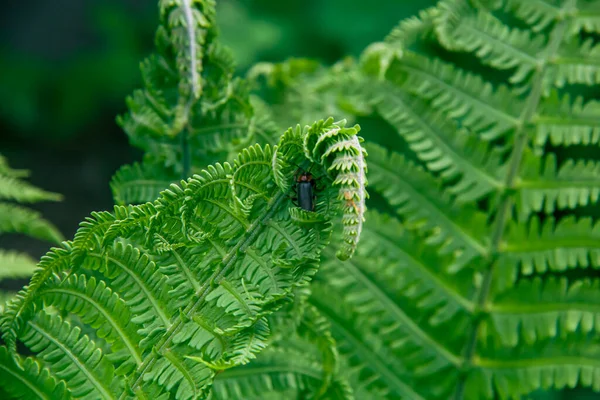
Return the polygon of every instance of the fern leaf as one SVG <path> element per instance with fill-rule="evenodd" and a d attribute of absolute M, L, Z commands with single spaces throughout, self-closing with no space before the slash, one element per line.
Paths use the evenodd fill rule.
<path fill-rule="evenodd" d="M 340 302 L 331 302 L 325 304 L 317 300 L 324 297 L 325 291 L 332 295 L 331 287 L 323 288 L 313 284 L 315 301 L 311 301 L 330 322 L 332 326 L 332 333 L 338 344 L 339 353 L 348 361 L 350 370 L 360 371 L 360 379 L 357 385 L 362 392 L 368 393 L 369 398 L 404 397 L 417 400 L 426 399 L 411 387 L 413 383 L 407 375 L 407 369 L 394 357 L 389 357 L 391 353 L 385 351 L 380 343 L 370 344 L 370 339 L 376 339 L 380 332 L 369 334 L 369 329 L 360 329 L 366 327 L 366 321 L 360 319 Z M 334 295 L 340 295 L 336 291 Z"/>
<path fill-rule="evenodd" d="M 460 344 L 460 330 L 469 322 L 469 311 L 473 305 L 469 299 L 468 284 L 461 287 L 452 286 L 459 281 L 468 282 L 471 272 L 463 271 L 459 280 L 446 271 L 436 269 L 436 265 L 445 265 L 427 250 L 416 248 L 408 233 L 387 218 L 374 215 L 367 223 L 368 233 L 378 232 L 378 236 L 368 235 L 365 246 L 359 247 L 357 255 L 343 266 L 332 260 L 324 264 L 322 280 L 327 283 L 326 287 L 317 287 L 310 301 L 331 321 L 334 338 L 338 341 L 341 353 L 358 363 L 356 367 L 371 371 L 372 378 L 365 378 L 374 385 L 384 387 L 392 397 L 404 396 L 410 398 L 443 398 L 442 392 L 435 391 L 452 389 L 454 368 L 463 361 L 455 346 Z M 417 393 L 410 387 L 419 387 L 419 379 L 436 379 L 434 392 L 421 391 Z M 339 296 L 344 300 L 333 304 L 325 299 Z"/>
<path fill-rule="evenodd" d="M 166 28 L 169 42 L 173 46 L 173 50 L 176 55 L 175 62 L 178 71 L 179 83 L 178 87 L 179 95 L 178 105 L 175 110 L 172 132 L 177 134 L 189 120 L 189 109 L 193 103 L 199 99 L 202 93 L 202 79 L 201 74 L 203 66 L 202 61 L 204 54 L 204 45 L 208 31 L 213 23 L 214 15 L 214 2 L 209 0 L 162 0 L 159 4 L 162 26 Z"/>
<path fill-rule="evenodd" d="M 16 296 L 16 293 L 9 291 L 0 291 L 0 318 L 4 310 L 6 305 L 10 300 Z"/>
<path fill-rule="evenodd" d="M 332 337 L 329 332 L 329 323 L 312 307 L 306 307 L 297 329 L 292 329 L 289 335 L 281 335 L 255 360 L 248 364 L 227 370 L 217 376 L 213 393 L 216 399 L 227 399 L 278 396 L 287 396 L 290 391 L 296 396 L 313 397 L 328 399 L 355 399 L 343 376 L 337 372 L 337 355 Z M 275 323 L 277 331 L 288 329 L 290 327 L 281 326 Z"/>
<path fill-rule="evenodd" d="M 89 253 L 84 265 L 87 269 L 99 271 L 111 281 L 111 285 L 117 292 L 121 294 L 125 302 L 135 316 L 131 321 L 135 324 L 140 324 L 145 327 L 139 332 L 144 336 L 150 338 L 154 337 L 165 329 L 170 327 L 170 316 L 175 309 L 168 299 L 169 287 L 166 283 L 166 277 L 160 274 L 157 266 L 148 255 L 128 244 L 118 241 L 104 254 L 99 251 Z"/>
<path fill-rule="evenodd" d="M 469 271 L 462 271 L 458 276 L 454 275 L 444 276 L 442 266 L 451 264 L 448 256 L 437 256 L 429 247 L 419 243 L 419 236 L 404 229 L 397 221 L 374 211 L 369 217 L 372 221 L 366 230 L 370 239 L 366 241 L 364 245 L 366 253 L 377 254 L 385 259 L 384 263 L 390 266 L 388 270 L 381 273 L 402 277 L 401 284 L 406 286 L 405 295 L 413 299 L 423 311 L 434 311 L 431 320 L 432 324 L 437 324 L 452 319 L 457 313 L 473 311 L 474 305 L 469 298 L 470 289 L 468 283 L 471 279 Z"/>
<path fill-rule="evenodd" d="M 119 369 L 126 373 L 128 368 L 141 364 L 141 354 L 137 344 L 141 341 L 141 337 L 136 333 L 138 326 L 133 323 L 131 314 L 121 298 L 109 288 L 103 280 L 98 280 L 94 277 L 86 279 L 85 275 L 72 275 L 68 277 L 55 275 L 39 292 L 39 302 L 79 316 L 83 322 L 97 331 L 97 335 L 109 343 L 112 347 L 111 358 L 119 361 L 128 360 Z"/>
<path fill-rule="evenodd" d="M 507 0 L 505 8 L 513 12 L 515 16 L 522 20 L 529 25 L 534 32 L 538 32 L 542 31 L 555 21 L 559 17 L 560 11 L 560 3 L 554 0 L 533 0 L 525 2 L 518 0 Z"/>
<path fill-rule="evenodd" d="M 599 263 L 595 209 L 599 195 L 597 158 L 590 152 L 599 141 L 596 95 L 588 89 L 597 82 L 596 35 L 600 22 L 597 2 L 566 0 L 446 0 L 397 26 L 384 43 L 374 43 L 361 55 L 360 74 L 347 73 L 365 101 L 379 113 L 369 117 L 390 124 L 407 142 L 406 157 L 369 144 L 370 181 L 379 195 L 378 206 L 397 214 L 385 218 L 374 212 L 363 228 L 365 236 L 352 261 L 342 266 L 325 250 L 324 265 L 310 301 L 330 321 L 340 354 L 340 366 L 347 374 L 356 398 L 464 399 L 521 399 L 541 391 L 556 392 L 577 386 L 600 392 L 596 320 L 598 316 L 596 269 Z M 348 100 L 346 89 L 334 85 L 323 92 L 338 94 L 329 106 Z M 290 130 L 290 149 L 278 148 L 281 153 L 295 154 L 303 145 Z M 327 69 L 308 63 L 314 72 L 304 73 L 307 87 L 311 76 L 322 76 Z M 298 110 L 308 109 L 318 101 L 297 95 Z M 290 71 L 272 69 L 270 76 L 292 74 L 290 62 Z M 279 82 L 283 88 L 278 95 L 292 97 L 285 82 Z M 406 161 L 415 156 L 429 172 Z M 288 182 L 283 174 L 275 177 L 277 184 Z M 474 132 L 470 142 L 461 131 Z M 375 136 L 389 144 L 388 137 Z M 421 120 L 418 131 L 413 120 Z"/>
<path fill-rule="evenodd" d="M 477 361 L 471 376 L 467 379 L 466 390 L 472 398 L 490 398 L 495 392 L 501 398 L 508 399 L 515 396 L 522 396 L 540 389 L 553 390 L 560 390 L 577 386 L 599 390 L 600 384 L 597 377 L 599 348 L 591 340 L 576 336 L 570 335 L 565 338 L 571 345 L 566 349 L 563 343 L 557 343 L 550 340 L 542 341 L 535 346 L 524 345 L 511 349 L 502 348 L 488 343 L 481 357 Z"/>
<path fill-rule="evenodd" d="M 38 362 L 29 357 L 16 363 L 9 353 L 7 347 L 0 347 L 0 382 L 0 386 L 6 391 L 10 398 L 60 400 L 67 400 L 71 399 L 71 395 L 63 382 L 59 382 L 46 368 L 42 368 Z"/>
<path fill-rule="evenodd" d="M 3 313 L 0 317 L 0 325 L 2 333 L 2 337 L 12 354 L 16 354 L 16 344 L 17 336 L 27 319 L 31 318 L 30 310 L 34 300 L 33 296 L 27 295 L 40 289 L 53 274 L 68 270 L 71 265 L 70 244 L 63 242 L 63 248 L 52 248 L 49 253 L 42 257 L 38 265 L 38 269 L 34 272 L 29 285 L 17 293 L 14 299 L 7 303 Z"/>
<path fill-rule="evenodd" d="M 555 337 L 577 332 L 584 335 L 597 332 L 599 328 L 596 323 L 600 315 L 600 310 L 597 298 L 597 294 L 600 281 L 587 279 L 577 281 L 571 284 L 565 278 L 559 279 L 550 278 L 543 281 L 538 276 L 534 279 L 521 281 L 513 288 L 505 291 L 494 298 L 490 311 L 492 324 L 503 344 L 510 347 L 516 346 L 522 338 L 526 344 L 533 344 L 540 340 Z"/>
<path fill-rule="evenodd" d="M 41 217 L 40 213 L 34 211 L 24 207 L 8 203 L 0 202 L 0 233 L 21 233 L 36 238 L 49 241 L 55 243 L 60 243 L 63 239 L 62 234 L 49 222 Z"/>
<path fill-rule="evenodd" d="M 145 375 L 144 379 L 157 383 L 161 387 L 168 391 L 175 391 L 175 399 L 193 399 L 205 397 L 210 386 L 213 375 L 212 371 L 201 363 L 197 363 L 192 360 L 183 359 L 180 353 L 167 350 L 151 369 Z"/>
<path fill-rule="evenodd" d="M 573 7 L 569 10 L 564 10 L 571 13 L 572 17 L 572 23 L 571 32 L 575 33 L 582 31 L 590 33 L 596 33 L 600 32 L 600 8 L 595 2 L 582 2 L 576 6 L 578 7 Z"/>
<path fill-rule="evenodd" d="M 428 35 L 433 34 L 434 22 L 435 18 L 439 15 L 439 9 L 436 7 L 432 7 L 420 11 L 418 17 L 414 16 L 401 21 L 397 26 L 393 28 L 389 34 L 385 37 L 385 42 L 389 44 L 397 44 L 405 48 L 409 48 L 417 43 L 421 39 L 426 38 Z"/>
<path fill-rule="evenodd" d="M 536 118 L 536 131 L 535 144 L 541 148 L 548 142 L 555 146 L 571 146 L 581 144 L 586 145 L 600 143 L 600 133 L 597 127 L 600 122 L 600 105 L 597 100 L 592 100 L 585 102 L 582 97 L 575 98 L 573 102 L 568 94 L 560 97 L 557 91 L 553 91 L 549 97 L 541 104 L 539 114 Z"/>
<path fill-rule="evenodd" d="M 93 341 L 81 334 L 81 330 L 77 327 L 72 327 L 69 323 L 65 322 L 57 315 L 51 315 L 42 313 L 34 320 L 28 321 L 22 339 L 25 344 L 33 351 L 38 352 L 51 371 L 59 378 L 65 380 L 72 396 L 84 399 L 115 399 L 117 390 L 121 382 L 114 375 L 114 369 Z"/>
<path fill-rule="evenodd" d="M 518 204 L 519 214 L 523 220 L 532 213 L 542 211 L 549 215 L 556 209 L 572 209 L 576 207 L 596 203 L 600 195 L 599 165 L 593 161 L 577 160 L 566 160 L 559 169 L 555 155 L 550 153 L 544 159 L 530 155 L 525 157 L 524 161 L 522 177 L 518 185 Z"/>
<path fill-rule="evenodd" d="M 384 119 L 397 130 L 408 143 L 410 147 L 432 172 L 440 174 L 444 180 L 454 183 L 449 192 L 456 195 L 459 201 L 465 202 L 477 200 L 493 191 L 498 190 L 503 184 L 498 177 L 502 172 L 501 162 L 498 156 L 486 148 L 485 143 L 478 142 L 476 138 L 465 131 L 461 131 L 449 120 L 442 115 L 431 113 L 427 104 L 421 100 L 407 95 L 398 90 L 390 87 L 381 98 L 378 109 Z"/>
<path fill-rule="evenodd" d="M 301 131 L 299 125 L 295 130 L 291 128 L 283 135 L 273 157 L 272 164 L 275 181 L 283 191 L 287 191 L 291 186 L 291 181 L 298 171 L 299 162 L 304 156 L 296 150 L 302 149 L 306 158 L 313 162 L 323 163 L 323 170 L 322 175 L 329 177 L 333 186 L 338 188 L 337 200 L 341 203 L 343 232 L 342 245 L 337 254 L 340 259 L 347 259 L 351 257 L 355 250 L 360 238 L 366 210 L 365 202 L 368 197 L 366 189 L 367 183 L 366 174 L 367 168 L 365 160 L 366 151 L 361 145 L 362 139 L 356 135 L 361 128 L 357 125 L 351 128 L 345 128 L 346 120 L 334 123 L 332 117 L 325 121 L 321 120 Z"/>
<path fill-rule="evenodd" d="M 504 136 L 511 131 L 516 124 L 519 113 L 522 108 L 522 102 L 511 89 L 502 85 L 495 87 L 478 76 L 456 68 L 438 59 L 432 59 L 412 53 L 405 53 L 400 61 L 392 62 L 387 76 L 390 81 L 400 85 L 406 90 L 431 101 L 432 107 L 445 113 L 454 118 L 460 118 L 463 124 L 475 132 L 481 134 L 484 139 L 489 140 Z"/>
<path fill-rule="evenodd" d="M 371 156 L 370 166 L 371 172 L 370 178 L 374 186 L 388 201 L 398 214 L 405 218 L 409 226 L 425 233 L 428 237 L 428 243 L 442 246 L 440 250 L 443 254 L 454 253 L 459 255 L 450 268 L 454 270 L 462 269 L 470 262 L 487 253 L 486 245 L 479 239 L 487 235 L 485 229 L 479 230 L 484 226 L 485 216 L 481 213 L 474 209 L 461 210 L 452 204 L 449 198 L 441 192 L 439 183 L 423 170 L 415 166 L 397 153 L 388 153 L 383 148 L 370 144 L 369 149 Z"/>
<path fill-rule="evenodd" d="M 43 201 L 58 201 L 62 199 L 62 196 L 58 194 L 45 191 L 34 186 L 13 176 L 5 175 L 0 171 L 0 200 L 10 200 L 22 203 L 33 203 Z"/>
<path fill-rule="evenodd" d="M 162 178 L 156 178 L 162 176 L 164 172 L 156 168 L 142 164 L 136 163 L 130 166 L 124 166 L 114 175 L 111 181 L 111 189 L 116 203 L 122 205 L 144 203 L 152 200 L 158 197 L 159 193 L 171 184 L 175 179 L 170 180 Z"/>
<path fill-rule="evenodd" d="M 28 255 L 14 251 L 0 249 L 0 280 L 10 278 L 10 279 L 17 278 L 23 278 L 31 276 L 36 267 L 36 262 Z"/>
<path fill-rule="evenodd" d="M 532 218 L 528 224 L 510 223 L 506 238 L 506 242 L 503 246 L 502 265 L 504 271 L 513 270 L 507 274 L 515 277 L 520 273 L 525 275 L 542 274 L 548 271 L 559 272 L 577 268 L 600 268 L 600 246 L 596 243 L 600 226 L 592 223 L 591 218 L 582 218 L 578 220 L 573 216 L 569 216 L 558 221 L 548 217 L 542 224 L 538 218 Z"/>
<path fill-rule="evenodd" d="M 155 202 L 137 206 L 115 207 L 115 213 L 95 213 L 82 224 L 73 242 L 50 254 L 35 273 L 31 284 L 12 301 L 2 315 L 2 328 L 6 342 L 12 349 L 23 327 L 32 327 L 49 307 L 77 316 L 77 320 L 107 343 L 105 360 L 112 373 L 127 382 L 127 386 L 99 387 L 93 376 L 79 377 L 72 381 L 66 376 L 61 376 L 76 396 L 87 397 L 86 389 L 100 391 L 94 395 L 129 398 L 136 393 L 161 395 L 169 391 L 177 400 L 206 396 L 216 371 L 246 363 L 265 348 L 270 333 L 264 318 L 290 300 L 294 287 L 308 283 L 316 272 L 321 249 L 330 241 L 331 217 L 335 213 L 322 207 L 314 213 L 321 216 L 313 223 L 297 223 L 291 218 L 287 193 L 273 182 L 273 149 L 256 145 L 242 151 L 233 163 L 216 164 L 177 186 L 172 184 Z M 345 128 L 329 119 L 306 128 L 301 137 L 307 150 L 301 153 L 308 164 L 330 175 L 326 184 L 366 194 L 364 152 L 356 135 L 358 128 Z M 43 320 L 58 337 L 52 343 L 44 341 L 36 346 L 42 328 L 28 332 L 23 340 L 44 358 L 47 347 L 62 339 L 65 324 L 48 316 Z M 58 346 L 67 352 L 81 340 L 77 338 Z M 343 220 L 341 225 L 352 226 L 354 221 Z M 289 166 L 289 160 L 284 157 L 279 162 Z"/>
<path fill-rule="evenodd" d="M 600 82 L 600 46 L 594 44 L 590 38 L 581 42 L 573 41 L 568 45 L 563 46 L 562 51 L 552 60 L 554 67 L 548 80 L 559 88 L 568 85 L 574 85 L 579 84 L 591 86 Z"/>
<path fill-rule="evenodd" d="M 449 49 L 474 53 L 482 62 L 500 70 L 507 69 L 514 70 L 509 82 L 516 84 L 523 83 L 537 65 L 537 54 L 543 51 L 546 39 L 543 35 L 532 33 L 527 30 L 512 29 L 487 12 L 479 12 L 473 11 L 465 0 L 448 0 L 440 3 L 440 16 L 436 21 L 436 29 L 440 43 Z"/>

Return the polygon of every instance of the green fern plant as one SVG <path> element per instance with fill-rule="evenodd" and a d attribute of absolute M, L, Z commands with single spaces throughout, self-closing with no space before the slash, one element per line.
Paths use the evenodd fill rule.
<path fill-rule="evenodd" d="M 268 81 L 281 120 L 294 117 L 284 112 L 300 98 L 295 94 L 308 86 L 312 97 L 331 100 L 330 109 L 354 102 L 359 110 L 374 110 L 370 118 L 382 120 L 396 136 L 368 135 L 370 181 L 379 198 L 369 215 L 357 256 L 342 266 L 328 252 L 309 301 L 329 322 L 356 398 L 421 399 L 514 399 L 577 387 L 600 392 L 600 356 L 597 339 L 598 268 L 597 211 L 600 178 L 597 127 L 600 115 L 593 87 L 598 84 L 597 39 L 600 6 L 597 1 L 481 1 L 449 0 L 399 24 L 384 41 L 366 49 L 356 67 L 341 75 L 337 65 L 328 72 L 315 67 L 301 76 L 283 73 L 293 70 L 294 62 L 266 68 Z M 329 83 L 316 86 L 305 85 L 310 80 Z"/>
<path fill-rule="evenodd" d="M 373 47 L 363 55 L 363 67 L 373 86 L 373 100 L 378 114 L 399 132 L 420 166 L 397 154 L 371 145 L 371 182 L 395 211 L 403 226 L 386 217 L 367 234 L 363 254 L 356 258 L 354 280 L 339 277 L 339 270 L 326 267 L 323 282 L 329 293 L 333 286 L 345 293 L 365 294 L 345 297 L 349 311 L 324 308 L 327 314 L 357 328 L 348 330 L 363 338 L 370 332 L 380 332 L 378 342 L 365 341 L 366 348 L 379 352 L 389 350 L 403 369 L 395 369 L 393 362 L 380 369 L 352 350 L 347 354 L 377 378 L 373 387 L 390 397 L 462 399 L 520 398 L 540 389 L 548 390 L 579 386 L 599 390 L 596 374 L 599 359 L 595 333 L 597 278 L 581 270 L 597 265 L 593 223 L 600 176 L 594 155 L 581 157 L 565 148 L 576 144 L 593 146 L 591 112 L 583 119 L 581 102 L 593 109 L 595 100 L 578 96 L 581 85 L 596 85 L 593 59 L 583 50 L 592 44 L 586 34 L 596 31 L 589 22 L 598 4 L 566 1 L 530 4 L 510 2 L 473 7 L 464 1 L 447 1 L 396 28 L 384 44 Z M 457 66 L 447 60 L 454 54 L 471 54 L 480 64 Z M 381 268 L 360 260 L 379 253 Z M 446 51 L 445 60 L 431 55 L 437 47 Z M 350 339 L 334 332 L 341 346 Z M 384 371 L 404 371 L 385 378 Z M 415 251 L 414 241 L 427 247 Z M 378 236 L 388 240 L 373 241 Z"/>
<path fill-rule="evenodd" d="M 21 205 L 25 203 L 34 203 L 44 201 L 57 201 L 61 199 L 60 195 L 42 190 L 22 180 L 30 175 L 28 171 L 11 169 L 6 159 L 0 154 L 0 234 L 23 234 L 34 238 L 51 242 L 56 244 L 61 242 L 63 238 L 57 228 L 38 213 Z M 0 249 L 0 280 L 29 278 L 35 269 L 36 261 L 26 254 L 8 249 Z M 8 291 L 0 290 L 0 313 L 4 304 L 14 293 Z"/>
<path fill-rule="evenodd" d="M 116 206 L 113 212 L 95 212 L 82 223 L 74 238 L 51 250 L 40 262 L 29 284 L 10 301 L 0 319 L 4 347 L 0 345 L 0 393 L 7 398 L 43 398 L 122 399 L 133 398 L 186 399 L 207 398 L 216 375 L 252 360 L 268 345 L 273 328 L 286 326 L 270 315 L 292 302 L 297 291 L 300 295 L 319 267 L 321 251 L 331 242 L 332 220 L 340 219 L 338 258 L 348 260 L 356 249 L 364 220 L 366 192 L 366 154 L 357 135 L 359 126 L 347 127 L 345 121 L 321 120 L 310 126 L 287 129 L 276 146 L 258 144 L 241 149 L 231 162 L 216 163 L 201 169 L 191 163 L 221 155 L 227 157 L 241 145 L 236 132 L 254 135 L 266 126 L 255 127 L 260 101 L 251 109 L 248 96 L 237 91 L 244 82 L 230 79 L 231 65 L 214 40 L 214 3 L 210 1 L 160 1 L 161 24 L 157 34 L 157 52 L 142 65 L 146 88 L 128 100 L 129 114 L 119 119 L 135 144 L 148 147 L 143 163 L 120 170 L 112 184 L 117 203 L 143 203 Z M 321 372 L 302 381 L 306 390 L 329 391 L 335 355 L 331 337 L 304 357 L 307 364 L 326 363 Z M 312 171 L 323 186 L 313 211 L 294 206 L 290 198 L 299 168 Z M 306 336 L 320 340 L 318 328 L 294 333 L 285 339 L 300 346 Z M 214 131 L 230 128 L 234 121 L 240 122 L 233 136 L 226 136 L 232 147 L 219 147 L 222 139 Z M 161 191 L 155 201 L 145 201 L 179 174 L 185 176 L 194 170 L 198 173 Z M 164 165 L 159 182 L 143 180 L 157 166 Z M 299 319 L 310 326 L 325 322 L 308 314 Z M 221 397 L 240 384 L 222 385 Z M 340 391 L 348 390 L 344 382 L 333 381 Z M 20 345 L 27 347 L 29 356 L 21 355 Z"/>
<path fill-rule="evenodd" d="M 165 191 L 152 203 L 116 207 L 114 213 L 99 213 L 84 224 L 75 239 L 44 258 L 40 272 L 10 306 L 1 322 L 6 347 L 0 347 L 0 366 L 26 384 L 4 381 L 1 386 L 12 397 L 34 396 L 35 389 L 55 398 L 99 396 L 95 382 L 117 382 L 100 393 L 125 397 L 203 398 L 213 383 L 213 399 L 520 399 L 576 387 L 600 392 L 600 354 L 596 335 L 599 317 L 597 211 L 600 177 L 597 154 L 599 109 L 592 88 L 597 84 L 596 35 L 600 30 L 600 6 L 597 1 L 446 0 L 397 26 L 384 41 L 368 47 L 356 64 L 346 60 L 329 69 L 304 61 L 256 67 L 249 79 L 265 75 L 276 95 L 261 100 L 242 96 L 248 111 L 235 135 L 218 122 L 238 114 L 239 109 L 205 115 L 220 95 L 227 82 L 249 83 L 228 75 L 209 76 L 208 66 L 192 77 L 184 66 L 216 43 L 210 2 L 165 2 L 157 43 L 161 56 L 143 65 L 146 87 L 129 101 L 130 113 L 120 119 L 134 144 L 146 150 L 142 165 L 117 175 L 112 185 L 118 204 L 143 203 L 188 170 L 200 174 Z M 276 148 L 255 145 L 235 156 L 243 143 L 270 139 L 252 133 L 258 117 L 273 132 L 312 117 L 319 108 L 352 120 L 365 116 L 386 123 L 393 137 L 368 132 L 369 180 L 376 193 L 363 226 L 366 166 L 356 130 L 329 120 L 286 131 Z M 298 168 L 311 169 L 326 182 L 314 214 L 297 209 L 287 199 Z M 64 287 L 119 311 L 114 313 L 91 312 L 57 292 Z M 78 369 L 37 333 L 45 330 L 60 338 L 63 349 L 80 351 L 83 368 Z M 176 35 L 198 11 L 198 41 Z M 214 122 L 218 127 L 209 141 L 193 142 L 194 131 Z M 39 355 L 27 358 L 15 355 L 15 339 L 23 342 Z M 341 229 L 332 229 L 337 208 L 342 208 Z M 338 253 L 328 245 L 330 232 L 342 245 Z M 236 161 L 201 169 L 217 157 Z M 195 289 L 194 280 L 211 292 L 205 297 Z M 104 316 L 120 316 L 113 329 Z M 144 272 L 132 281 L 125 270 Z M 129 289 L 147 281 L 147 291 Z M 192 53 L 189 43 L 203 44 Z M 147 293 L 157 296 L 155 301 L 144 300 Z M 140 351 L 141 365 L 132 352 Z"/>

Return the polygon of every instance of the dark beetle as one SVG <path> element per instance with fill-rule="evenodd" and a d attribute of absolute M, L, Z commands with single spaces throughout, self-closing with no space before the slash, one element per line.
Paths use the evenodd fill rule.
<path fill-rule="evenodd" d="M 304 172 L 296 177 L 296 192 L 298 204 L 301 209 L 308 211 L 314 211 L 315 206 L 314 199 L 315 201 L 314 188 L 315 182 L 311 174 L 307 172 Z"/>

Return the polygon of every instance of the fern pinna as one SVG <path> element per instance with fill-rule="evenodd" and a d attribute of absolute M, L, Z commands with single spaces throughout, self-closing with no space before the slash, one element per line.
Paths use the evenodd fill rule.
<path fill-rule="evenodd" d="M 291 334 L 286 339 L 301 344 L 304 336 L 316 337 L 312 322 L 325 323 L 307 312 L 291 321 L 266 318 L 284 306 L 293 309 L 295 295 L 305 298 L 305 287 L 317 271 L 322 250 L 331 240 L 332 218 L 343 211 L 339 259 L 349 259 L 356 247 L 364 218 L 366 154 L 357 135 L 359 129 L 328 119 L 303 128 L 288 129 L 276 147 L 255 145 L 242 149 L 234 160 L 206 167 L 190 178 L 163 190 L 155 201 L 134 205 L 117 205 L 113 212 L 97 212 L 84 221 L 72 241 L 66 241 L 43 257 L 29 284 L 9 303 L 0 318 L 4 346 L 0 346 L 0 392 L 4 398 L 98 399 L 155 398 L 194 399 L 208 397 L 216 374 L 251 361 L 267 345 L 273 327 L 286 327 Z M 164 59 L 153 58 L 141 68 L 146 73 L 150 62 L 162 66 L 172 63 L 178 67 L 158 75 L 170 83 L 174 91 L 156 87 L 147 79 L 145 93 L 138 92 L 129 103 L 131 113 L 122 120 L 134 139 L 177 150 L 184 174 L 196 147 L 189 132 L 197 127 L 192 108 L 200 102 L 203 117 L 209 116 L 208 105 L 221 92 L 205 89 L 202 58 L 211 29 L 212 1 L 161 1 L 162 24 L 156 39 Z M 323 186 L 315 212 L 306 211 L 292 205 L 290 187 L 300 167 L 313 172 Z M 322 367 L 322 373 L 303 379 L 304 389 L 324 392 L 348 389 L 344 383 L 330 385 L 331 367 Z M 331 336 L 316 339 L 324 344 L 303 355 L 309 365 L 335 357 Z M 132 203 L 153 193 L 142 186 L 143 191 L 115 191 L 118 202 L 124 192 Z M 145 160 L 153 169 L 166 160 L 169 151 L 150 154 Z M 242 383 L 223 384 L 215 396 L 226 398 Z M 141 139 L 159 114 L 163 120 L 160 130 L 151 129 L 153 137 Z M 137 178 L 121 171 L 117 183 Z M 235 84 L 225 76 L 222 82 L 231 91 Z M 27 348 L 29 356 L 19 356 L 21 344 Z M 305 333 L 290 328 L 308 325 Z M 236 118 L 238 111 L 227 110 L 225 114 Z M 166 169 L 159 177 L 168 176 L 175 170 Z M 176 135 L 185 136 L 179 142 L 170 141 Z M 219 116 L 220 123 L 226 124 L 226 117 Z M 202 129 L 204 118 L 196 123 Z"/>
<path fill-rule="evenodd" d="M 370 183 L 383 199 L 370 214 L 356 257 L 343 266 L 327 255 L 310 301 L 329 321 L 341 355 L 348 367 L 355 398 L 420 399 L 517 399 L 577 387 L 581 390 L 600 391 L 600 349 L 597 338 L 600 298 L 595 270 L 600 266 L 597 218 L 600 172 L 597 155 L 599 110 L 592 87 L 598 84 L 597 35 L 600 30 L 600 3 L 588 1 L 483 1 L 447 0 L 398 25 L 383 43 L 374 44 L 364 51 L 359 64 L 360 73 L 347 74 L 345 85 L 326 89 L 338 91 L 338 102 L 349 88 L 365 94 L 376 115 L 399 134 L 392 150 L 369 142 L 393 143 L 386 137 L 368 137 Z M 343 302 L 327 301 L 331 296 Z"/>
<path fill-rule="evenodd" d="M 34 238 L 52 242 L 56 244 L 65 239 L 54 225 L 45 219 L 37 212 L 21 205 L 27 203 L 35 203 L 43 201 L 56 201 L 61 199 L 61 195 L 45 191 L 30 184 L 24 180 L 30 173 L 26 170 L 17 170 L 10 167 L 5 157 L 0 154 L 0 234 L 23 234 Z M 36 261 L 27 254 L 7 249 L 0 249 L 0 280 L 30 278 L 36 266 Z M 5 302 L 15 294 L 0 288 L 0 313 L 3 308 Z"/>

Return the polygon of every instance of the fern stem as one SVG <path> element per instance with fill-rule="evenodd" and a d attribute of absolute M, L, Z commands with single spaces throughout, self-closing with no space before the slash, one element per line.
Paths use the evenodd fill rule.
<path fill-rule="evenodd" d="M 201 89 L 199 77 L 197 73 L 197 50 L 196 48 L 197 44 L 196 33 L 194 29 L 193 8 L 190 0 L 183 0 L 182 5 L 184 12 L 189 43 L 190 61 L 189 67 L 191 86 L 192 84 L 191 97 L 199 97 L 199 93 Z"/>
<path fill-rule="evenodd" d="M 548 60 L 552 58 L 557 51 L 567 27 L 567 20 L 561 19 L 554 27 L 550 34 L 550 39 L 546 48 L 544 61 L 538 64 L 532 82 L 532 88 L 515 130 L 515 140 L 505 180 L 505 188 L 501 195 L 501 202 L 494 222 L 491 239 L 490 252 L 487 261 L 483 279 L 480 289 L 477 294 L 477 307 L 478 311 L 484 311 L 487 303 L 491 288 L 495 265 L 498 257 L 498 252 L 506 226 L 513 199 L 511 195 L 521 164 L 522 159 L 528 140 L 527 129 L 532 120 L 541 99 L 543 79 Z M 463 372 L 457 384 L 454 396 L 454 400 L 462 400 L 465 392 L 466 377 L 473 365 L 473 361 L 477 347 L 477 341 L 483 319 L 476 314 L 471 327 L 464 351 L 464 359 Z M 564 6 L 562 10 L 575 8 L 576 0 L 569 0 Z"/>
<path fill-rule="evenodd" d="M 288 197 L 285 193 L 279 191 L 267 207 L 267 211 L 262 218 L 257 218 L 247 231 L 244 239 L 239 241 L 234 247 L 230 249 L 223 261 L 223 268 L 215 270 L 211 276 L 206 282 L 196 293 L 196 301 L 190 304 L 183 310 L 181 314 L 191 318 L 192 314 L 200 307 L 213 288 L 213 283 L 217 284 L 230 270 L 234 265 L 240 255 L 255 241 L 257 237 L 267 225 L 268 221 L 273 217 L 282 201 Z M 160 342 L 155 347 L 156 351 L 151 352 L 146 358 L 138 370 L 136 379 L 131 383 L 131 390 L 135 392 L 136 388 L 142 383 L 144 375 L 150 370 L 157 360 L 157 356 L 166 350 L 175 336 L 183 326 L 183 319 L 178 316 Z M 123 392 L 119 399 L 124 400 L 126 392 Z"/>

